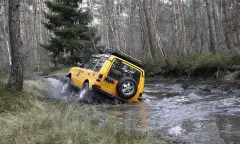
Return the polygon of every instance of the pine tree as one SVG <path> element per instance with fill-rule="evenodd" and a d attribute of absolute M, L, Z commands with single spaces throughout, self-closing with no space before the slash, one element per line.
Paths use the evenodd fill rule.
<path fill-rule="evenodd" d="M 49 12 L 43 12 L 48 22 L 44 22 L 44 26 L 54 34 L 50 39 L 48 44 L 42 45 L 41 46 L 49 51 L 52 59 L 52 61 L 55 65 L 59 64 L 63 64 L 68 65 L 78 62 L 82 62 L 88 55 L 96 50 L 95 45 L 99 40 L 100 38 L 96 36 L 97 31 L 95 27 L 90 27 L 89 24 L 92 20 L 92 16 L 89 9 L 81 7 L 82 0 L 53 0 L 44 2 L 49 10 Z"/>

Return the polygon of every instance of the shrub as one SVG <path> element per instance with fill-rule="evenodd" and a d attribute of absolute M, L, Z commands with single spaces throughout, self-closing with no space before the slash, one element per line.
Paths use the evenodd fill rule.
<path fill-rule="evenodd" d="M 240 55 L 236 54 L 229 53 L 225 54 L 211 54 L 199 56 L 195 56 L 191 55 L 182 56 L 180 61 L 176 55 L 169 56 L 169 65 L 165 65 L 161 66 L 160 70 L 154 74 L 153 75 L 153 76 L 157 75 L 172 76 L 176 77 L 183 76 L 204 77 L 207 77 L 212 76 L 217 72 L 221 71 L 223 72 L 227 70 L 231 69 L 231 67 L 238 65 L 240 65 Z M 149 69 L 148 71 L 154 71 L 150 69 Z"/>

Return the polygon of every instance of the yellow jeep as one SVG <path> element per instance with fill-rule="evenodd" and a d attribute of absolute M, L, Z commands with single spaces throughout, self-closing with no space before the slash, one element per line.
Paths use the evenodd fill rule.
<path fill-rule="evenodd" d="M 115 52 L 107 54 L 98 54 L 92 55 L 88 61 L 84 64 L 78 67 L 74 67 L 69 70 L 68 76 L 71 81 L 71 85 L 82 88 L 82 91 L 92 90 L 118 100 L 121 102 L 134 102 L 140 100 L 144 89 L 145 75 L 145 71 L 143 70 L 143 66 L 140 61 L 125 54 L 120 52 Z"/>

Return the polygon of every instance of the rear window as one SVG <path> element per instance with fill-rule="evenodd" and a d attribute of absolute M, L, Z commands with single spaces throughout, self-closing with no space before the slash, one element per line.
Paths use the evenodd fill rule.
<path fill-rule="evenodd" d="M 113 64 L 108 74 L 108 76 L 116 80 L 118 80 L 122 78 L 123 77 L 132 77 L 138 84 L 139 82 L 140 76 L 140 72 L 132 67 L 131 67 L 128 65 L 123 63 L 121 60 L 117 59 L 116 59 Z"/>

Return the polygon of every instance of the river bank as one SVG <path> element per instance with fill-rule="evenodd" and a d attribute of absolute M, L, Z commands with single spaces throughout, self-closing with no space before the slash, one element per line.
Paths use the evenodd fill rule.
<path fill-rule="evenodd" d="M 173 56 L 169 58 L 167 63 L 163 61 L 158 66 L 156 63 L 152 64 L 145 64 L 145 67 L 148 73 L 148 76 L 154 76 L 158 75 L 176 77 L 180 77 L 184 76 L 189 77 L 201 77 L 205 78 L 210 77 L 220 78 L 225 74 L 240 70 L 240 55 L 236 54 L 228 53 L 224 54 L 212 54 L 196 56 L 192 56 L 190 55 L 179 58 L 177 56 Z"/>
<path fill-rule="evenodd" d="M 240 87 L 240 57 L 238 54 L 234 54 L 228 53 L 230 54 L 212 54 L 200 56 L 187 56 L 179 60 L 176 59 L 176 57 L 172 58 L 169 59 L 168 64 L 164 63 L 164 62 L 159 66 L 150 65 L 146 65 L 146 71 L 148 79 L 155 78 L 160 78 L 163 80 L 174 81 L 174 82 L 178 81 L 182 81 L 188 83 L 190 80 L 191 84 L 193 82 L 202 82 L 200 81 L 209 82 L 213 82 L 221 84 L 225 83 L 231 86 L 238 88 Z"/>
<path fill-rule="evenodd" d="M 153 133 L 149 131 L 143 131 L 137 128 L 137 123 L 120 123 L 115 121 L 103 112 L 97 110 L 94 105 L 89 105 L 79 102 L 66 102 L 53 98 L 49 92 L 49 86 L 45 81 L 45 80 L 37 76 L 33 79 L 24 80 L 24 91 L 20 93 L 18 92 L 10 92 L 5 90 L 5 85 L 6 79 L 1 77 L 0 80 L 0 139 L 1 143 L 9 144 L 12 143 L 63 143 L 61 144 L 69 143 L 73 144 L 84 143 L 99 143 L 120 144 L 131 143 L 136 144 L 143 143 L 172 143 L 157 136 Z"/>

